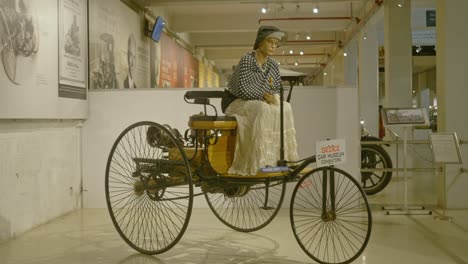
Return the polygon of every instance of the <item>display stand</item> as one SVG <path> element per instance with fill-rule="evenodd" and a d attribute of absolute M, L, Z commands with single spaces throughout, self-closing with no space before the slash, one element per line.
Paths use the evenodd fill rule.
<path fill-rule="evenodd" d="M 442 185 L 443 191 L 442 198 L 443 196 L 442 209 L 442 215 L 433 217 L 437 220 L 452 221 L 453 218 L 445 215 L 447 202 L 446 195 L 446 183 L 445 164 L 461 164 L 462 162 L 460 150 L 459 143 L 456 133 L 434 133 L 430 135 L 431 148 L 433 156 L 434 163 L 441 165 L 442 169 Z"/>
<path fill-rule="evenodd" d="M 407 153 L 408 131 L 412 131 L 413 125 L 422 125 L 429 124 L 427 113 L 424 108 L 383 108 L 381 111 L 385 126 L 392 127 L 401 127 L 403 130 L 403 170 L 404 192 L 404 197 L 403 206 L 399 207 L 382 207 L 386 211 L 386 215 L 432 215 L 432 210 L 425 210 L 424 206 L 408 206 L 408 193 L 407 170 Z"/>

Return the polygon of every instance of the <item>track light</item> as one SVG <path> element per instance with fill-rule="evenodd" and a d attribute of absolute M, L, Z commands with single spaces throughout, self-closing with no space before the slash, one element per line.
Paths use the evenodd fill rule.
<path fill-rule="evenodd" d="M 293 54 L 293 50 L 291 49 L 289 52 L 289 54 Z"/>
<path fill-rule="evenodd" d="M 363 37 L 364 40 L 367 40 L 367 36 L 366 32 L 364 32 Z"/>
<path fill-rule="evenodd" d="M 309 34 L 306 36 L 307 41 L 308 40 L 312 39 L 311 38 Z"/>
<path fill-rule="evenodd" d="M 301 55 L 304 55 L 304 52 L 302 50 L 298 53 Z"/>
<path fill-rule="evenodd" d="M 402 8 L 406 0 L 398 0 L 397 2 L 397 6 L 401 8 L 401 6 Z"/>
<path fill-rule="evenodd" d="M 315 4 L 312 10 L 314 14 L 315 14 L 319 13 L 319 9 L 318 4 Z"/>
<path fill-rule="evenodd" d="M 345 52 L 342 54 L 346 57 L 348 54 Z"/>
<path fill-rule="evenodd" d="M 261 9 L 261 13 L 265 14 L 266 13 L 268 12 L 268 8 L 266 7 L 262 7 Z"/>
<path fill-rule="evenodd" d="M 420 53 L 422 51 L 422 47 L 421 46 L 417 46 L 416 51 L 415 49 L 416 53 Z"/>
<path fill-rule="evenodd" d="M 296 66 L 298 66 L 298 62 L 297 61 L 293 64 Z"/>

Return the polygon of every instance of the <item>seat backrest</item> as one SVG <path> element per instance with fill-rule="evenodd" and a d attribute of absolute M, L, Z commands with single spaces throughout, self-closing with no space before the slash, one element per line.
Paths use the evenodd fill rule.
<path fill-rule="evenodd" d="M 225 94 L 225 92 L 223 91 L 187 91 L 184 96 L 187 99 L 206 98 L 223 98 Z"/>

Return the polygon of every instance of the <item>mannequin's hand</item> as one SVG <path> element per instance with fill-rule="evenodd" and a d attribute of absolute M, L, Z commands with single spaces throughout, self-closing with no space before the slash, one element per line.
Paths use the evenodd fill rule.
<path fill-rule="evenodd" d="M 263 95 L 264 100 L 269 104 L 278 104 L 278 102 L 275 96 L 276 95 L 271 94 L 267 92 L 266 91 Z"/>

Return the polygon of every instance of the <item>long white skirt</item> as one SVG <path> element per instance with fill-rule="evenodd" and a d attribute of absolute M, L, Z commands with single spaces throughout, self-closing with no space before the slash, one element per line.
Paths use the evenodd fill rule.
<path fill-rule="evenodd" d="M 234 159 L 231 167 L 228 171 L 229 174 L 244 175 L 256 175 L 259 169 L 268 166 L 277 166 L 277 162 L 280 158 L 280 105 L 275 105 L 269 104 L 263 101 L 253 100 L 246 101 L 241 99 L 237 99 L 228 106 L 225 112 L 226 115 L 235 116 L 237 120 L 237 138 Z M 285 159 L 288 161 L 294 161 L 298 160 L 293 113 L 290 104 L 286 102 L 284 104 L 284 137 Z"/>

